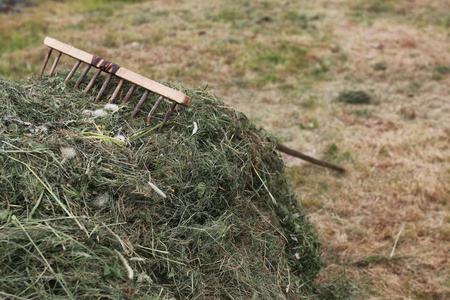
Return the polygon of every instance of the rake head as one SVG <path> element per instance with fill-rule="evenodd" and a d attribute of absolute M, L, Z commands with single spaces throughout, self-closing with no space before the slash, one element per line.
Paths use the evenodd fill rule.
<path fill-rule="evenodd" d="M 94 75 L 84 90 L 84 94 L 88 93 L 102 71 L 108 75 L 95 99 L 95 102 L 99 101 L 105 91 L 113 75 L 121 79 L 109 100 L 111 104 L 117 97 L 125 81 L 133 83 L 121 102 L 121 106 L 127 103 L 138 85 L 146 90 L 140 99 L 132 113 L 132 117 L 135 117 L 150 93 L 151 92 L 160 96 L 148 114 L 147 119 L 147 123 L 149 123 L 158 106 L 164 98 L 172 101 L 172 104 L 166 113 L 163 120 L 163 125 L 165 124 L 177 105 L 190 106 L 191 99 L 185 94 L 142 76 L 104 59 L 93 55 L 73 47 L 50 37 L 46 37 L 43 43 L 49 47 L 41 68 L 40 76 L 42 76 L 53 50 L 57 50 L 57 54 L 49 73 L 49 78 L 53 75 L 57 65 L 63 53 L 77 60 L 75 64 L 65 79 L 65 83 L 72 78 L 81 63 L 87 64 L 74 86 L 77 89 L 91 68 L 93 67 L 97 69 Z M 161 131 L 162 127 L 161 125 L 158 130 Z"/>

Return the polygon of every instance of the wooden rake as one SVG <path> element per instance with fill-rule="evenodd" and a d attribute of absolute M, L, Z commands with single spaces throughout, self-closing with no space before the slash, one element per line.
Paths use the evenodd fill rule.
<path fill-rule="evenodd" d="M 191 99 L 185 94 L 128 70 L 104 59 L 93 55 L 68 45 L 50 37 L 46 37 L 44 43 L 49 49 L 44 59 L 40 73 L 40 76 L 42 76 L 49 59 L 53 50 L 58 52 L 53 64 L 49 73 L 49 78 L 53 75 L 60 58 L 63 53 L 76 59 L 76 62 L 72 69 L 66 77 L 65 82 L 71 79 L 82 62 L 86 64 L 85 68 L 78 79 L 74 87 L 77 89 L 87 74 L 91 67 L 97 68 L 96 72 L 84 90 L 84 95 L 91 89 L 95 81 L 102 71 L 108 74 L 98 94 L 95 99 L 96 103 L 102 96 L 113 75 L 121 79 L 108 102 L 111 103 L 116 99 L 125 81 L 133 83 L 120 104 L 125 105 L 138 85 L 146 90 L 145 91 L 132 113 L 132 117 L 136 116 L 150 92 L 152 92 L 160 96 L 148 114 L 147 119 L 147 123 L 149 123 L 158 106 L 164 98 L 171 100 L 172 104 L 164 116 L 162 124 L 157 131 L 160 132 L 163 126 L 167 121 L 178 103 L 186 106 L 190 105 Z M 336 170 L 340 172 L 346 172 L 344 168 L 319 160 L 289 148 L 278 143 L 277 148 L 280 151 L 318 165 Z"/>
<path fill-rule="evenodd" d="M 71 57 L 76 59 L 76 62 L 64 81 L 66 82 L 71 79 L 82 62 L 87 64 L 75 84 L 74 88 L 78 88 L 81 83 L 91 68 L 92 67 L 97 68 L 96 72 L 84 90 L 84 94 L 87 94 L 102 71 L 108 74 L 100 90 L 95 99 L 97 103 L 104 93 L 108 84 L 114 75 L 121 79 L 109 100 L 111 104 L 117 97 L 125 81 L 131 82 L 132 84 L 122 101 L 120 105 L 125 105 L 137 87 L 139 86 L 145 89 L 144 93 L 130 116 L 135 117 L 151 91 L 160 96 L 148 114 L 147 119 L 148 124 L 162 100 L 165 98 L 172 101 L 172 103 L 165 115 L 162 124 L 159 128 L 159 133 L 167 121 L 178 103 L 186 106 L 190 105 L 191 99 L 185 94 L 133 72 L 106 60 L 83 51 L 64 43 L 50 37 L 46 37 L 43 43 L 49 47 L 41 68 L 40 76 L 42 76 L 53 50 L 57 50 L 57 54 L 49 73 L 49 78 L 53 75 L 57 65 L 63 53 Z"/>

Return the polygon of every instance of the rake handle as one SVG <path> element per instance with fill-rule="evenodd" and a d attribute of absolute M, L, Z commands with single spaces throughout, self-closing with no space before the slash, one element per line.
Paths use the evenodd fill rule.
<path fill-rule="evenodd" d="M 314 164 L 318 165 L 335 170 L 342 173 L 347 171 L 347 170 L 339 166 L 320 160 L 319 160 L 307 155 L 300 152 L 287 147 L 281 144 L 277 144 L 276 148 L 280 151 L 292 156 L 296 157 Z"/>

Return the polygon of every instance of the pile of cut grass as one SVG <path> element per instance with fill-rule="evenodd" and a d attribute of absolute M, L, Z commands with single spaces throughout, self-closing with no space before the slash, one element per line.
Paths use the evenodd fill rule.
<path fill-rule="evenodd" d="M 283 162 L 274 150 L 276 141 L 263 131 L 254 127 L 244 115 L 231 109 L 205 90 L 187 90 L 193 104 L 190 108 L 179 107 L 160 133 L 156 132 L 170 103 L 162 104 L 150 125 L 145 125 L 145 116 L 156 99 L 156 95 L 149 97 L 137 119 L 129 117 L 135 103 L 94 118 L 89 111 L 100 109 L 105 105 L 92 102 L 94 91 L 87 96 L 63 83 L 63 76 L 55 76 L 51 80 L 15 81 L 0 80 L 0 296 L 12 298 L 60 298 L 145 299 L 159 298 L 272 299 L 290 299 L 313 298 L 317 292 L 313 281 L 320 268 L 319 243 L 285 179 Z M 193 135 L 194 121 L 199 130 Z M 139 99 L 141 90 L 132 98 Z"/>

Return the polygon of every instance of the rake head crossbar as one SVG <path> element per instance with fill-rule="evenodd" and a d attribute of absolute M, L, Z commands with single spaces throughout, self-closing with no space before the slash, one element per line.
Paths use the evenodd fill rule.
<path fill-rule="evenodd" d="M 123 106 L 128 100 L 138 85 L 146 90 L 137 105 L 132 114 L 133 118 L 137 114 L 149 94 L 150 91 L 161 96 L 147 116 L 147 122 L 149 123 L 151 117 L 163 98 L 170 99 L 173 103 L 166 114 L 163 122 L 165 123 L 177 104 L 181 104 L 185 106 L 190 106 L 191 99 L 185 94 L 119 66 L 102 58 L 93 55 L 57 40 L 50 37 L 46 37 L 44 43 L 49 49 L 44 59 L 40 73 L 42 75 L 53 50 L 56 50 L 58 53 L 49 73 L 50 78 L 53 75 L 62 53 L 63 53 L 77 60 L 75 64 L 65 80 L 67 82 L 74 74 L 82 62 L 87 65 L 81 74 L 75 85 L 75 89 L 79 86 L 92 66 L 98 69 L 87 86 L 84 91 L 85 95 L 89 91 L 96 80 L 102 71 L 108 74 L 95 100 L 96 103 L 103 94 L 112 76 L 120 77 L 120 80 L 116 88 L 109 101 L 110 103 L 114 101 L 123 85 L 124 81 L 128 81 L 133 84 L 122 101 Z"/>

